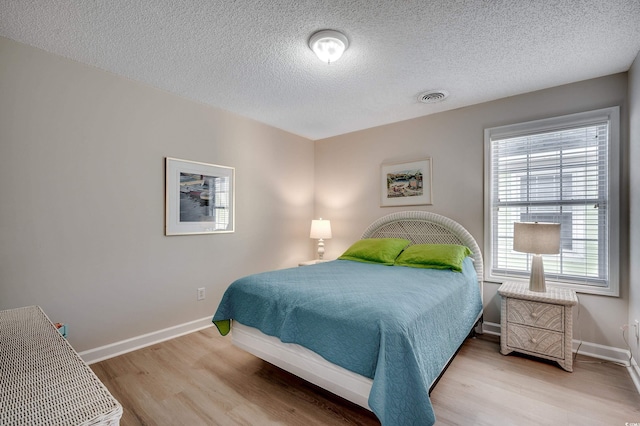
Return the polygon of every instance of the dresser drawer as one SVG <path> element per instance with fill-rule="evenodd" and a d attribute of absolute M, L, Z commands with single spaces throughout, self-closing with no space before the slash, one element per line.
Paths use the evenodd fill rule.
<path fill-rule="evenodd" d="M 510 324 L 507 333 L 507 346 L 516 349 L 520 349 L 560 359 L 564 359 L 564 347 L 563 343 L 564 337 L 563 333 L 555 332 L 532 327 Z"/>
<path fill-rule="evenodd" d="M 560 332 L 564 332 L 564 305 L 559 305 L 511 298 L 507 298 L 507 322 L 532 326 Z"/>

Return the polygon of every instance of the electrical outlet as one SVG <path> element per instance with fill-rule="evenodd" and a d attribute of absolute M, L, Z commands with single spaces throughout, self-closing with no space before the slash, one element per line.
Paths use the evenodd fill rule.
<path fill-rule="evenodd" d="M 197 300 L 200 301 L 205 299 L 205 288 L 203 287 L 197 289 Z"/>

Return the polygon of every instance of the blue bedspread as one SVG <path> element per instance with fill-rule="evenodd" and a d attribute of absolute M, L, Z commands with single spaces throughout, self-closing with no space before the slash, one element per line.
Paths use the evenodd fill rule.
<path fill-rule="evenodd" d="M 257 328 L 266 334 L 279 337 L 284 343 L 294 343 L 307 347 L 331 362 L 359 374 L 374 379 L 368 404 L 384 426 L 434 424 L 435 417 L 429 397 L 429 388 L 468 334 L 482 309 L 476 274 L 471 258 L 464 260 L 463 273 L 444 270 L 422 269 L 339 260 L 308 266 L 256 274 L 239 279 L 229 286 L 213 318 L 222 331 L 220 320 L 234 319 L 245 325 Z"/>

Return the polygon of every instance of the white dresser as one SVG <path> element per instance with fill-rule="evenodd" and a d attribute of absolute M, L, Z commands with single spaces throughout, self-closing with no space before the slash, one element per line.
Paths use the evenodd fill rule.
<path fill-rule="evenodd" d="M 573 321 L 572 310 L 578 301 L 575 291 L 548 286 L 546 292 L 533 292 L 528 290 L 528 285 L 524 283 L 512 282 L 506 282 L 500 286 L 498 293 L 502 296 L 501 311 L 501 354 L 506 355 L 514 351 L 555 361 L 565 370 L 572 372 L 572 325 Z"/>
<path fill-rule="evenodd" d="M 0 425 L 118 425 L 123 412 L 121 406 L 50 321 L 39 306 L 32 306 L 22 308 L 0 311 Z"/>

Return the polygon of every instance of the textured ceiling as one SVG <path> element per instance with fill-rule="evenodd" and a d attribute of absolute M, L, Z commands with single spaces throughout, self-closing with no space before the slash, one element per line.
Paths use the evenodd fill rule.
<path fill-rule="evenodd" d="M 0 35 L 277 127 L 314 140 L 522 93 L 628 70 L 640 48 L 640 0 L 440 0 L 428 1 L 314 0 L 140 0 L 136 1 L 102 0 L 0 0 Z M 339 61 L 329 65 L 320 62 L 306 45 L 311 34 L 321 29 L 336 29 L 346 33 L 351 45 Z M 445 89 L 451 96 L 437 104 L 419 104 L 417 94 L 429 89 Z"/>

